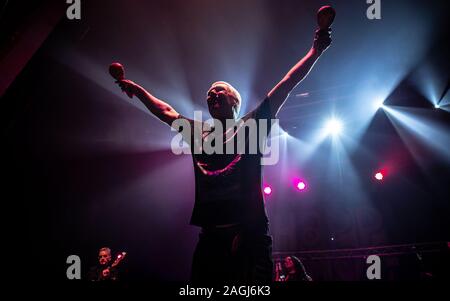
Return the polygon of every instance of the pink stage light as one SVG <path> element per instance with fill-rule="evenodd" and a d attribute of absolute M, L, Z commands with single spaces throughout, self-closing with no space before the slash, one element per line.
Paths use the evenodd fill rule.
<path fill-rule="evenodd" d="M 382 172 L 377 172 L 374 177 L 375 177 L 375 179 L 379 181 L 383 180 L 384 176 Z"/>
<path fill-rule="evenodd" d="M 296 186 L 298 190 L 302 191 L 303 190 L 306 188 L 306 183 L 302 181 L 301 181 L 299 182 L 298 182 Z"/>

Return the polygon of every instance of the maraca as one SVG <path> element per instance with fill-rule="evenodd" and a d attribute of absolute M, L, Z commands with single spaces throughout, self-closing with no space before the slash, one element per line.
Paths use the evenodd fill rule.
<path fill-rule="evenodd" d="M 112 77 L 118 81 L 120 81 L 124 79 L 125 77 L 125 73 L 124 68 L 121 63 L 115 62 L 109 66 L 109 72 Z M 127 91 L 125 91 L 127 95 L 131 98 L 133 97 L 133 94 L 131 92 Z"/>
<path fill-rule="evenodd" d="M 334 20 L 336 13 L 334 9 L 330 6 L 323 6 L 318 10 L 317 15 L 317 22 L 320 29 L 321 30 L 325 30 L 329 28 L 332 24 Z"/>

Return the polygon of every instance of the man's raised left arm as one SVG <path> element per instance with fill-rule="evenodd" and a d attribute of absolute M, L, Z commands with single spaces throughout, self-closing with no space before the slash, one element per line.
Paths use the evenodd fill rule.
<path fill-rule="evenodd" d="M 320 56 L 331 44 L 331 29 L 325 30 L 317 30 L 315 34 L 314 42 L 312 47 L 306 55 L 293 67 L 290 70 L 283 78 L 268 94 L 271 110 L 274 116 L 276 115 L 290 93 L 295 87 L 299 83 L 306 77 Z"/>

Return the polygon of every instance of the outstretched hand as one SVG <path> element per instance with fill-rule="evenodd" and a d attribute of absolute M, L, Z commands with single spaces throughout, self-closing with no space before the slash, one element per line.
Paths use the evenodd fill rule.
<path fill-rule="evenodd" d="M 313 44 L 313 48 L 320 54 L 324 51 L 330 46 L 332 41 L 331 36 L 331 28 L 326 28 L 328 29 L 320 29 L 316 30 Z"/>
<path fill-rule="evenodd" d="M 116 82 L 119 86 L 123 92 L 124 92 L 131 98 L 137 93 L 138 85 L 132 81 L 130 80 L 124 79 L 120 79 L 122 80 L 117 80 Z"/>

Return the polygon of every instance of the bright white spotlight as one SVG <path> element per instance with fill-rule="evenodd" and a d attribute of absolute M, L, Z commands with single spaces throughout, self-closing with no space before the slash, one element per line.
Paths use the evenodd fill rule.
<path fill-rule="evenodd" d="M 384 100 L 380 99 L 378 99 L 374 101 L 373 105 L 376 110 L 380 109 L 381 108 L 385 109 L 384 108 Z"/>
<path fill-rule="evenodd" d="M 343 129 L 342 122 L 339 120 L 335 119 L 331 119 L 326 123 L 325 130 L 328 135 L 332 135 L 335 136 L 339 135 L 342 131 Z"/>
<path fill-rule="evenodd" d="M 440 105 L 436 103 L 434 106 L 434 108 L 439 109 L 440 107 Z"/>

